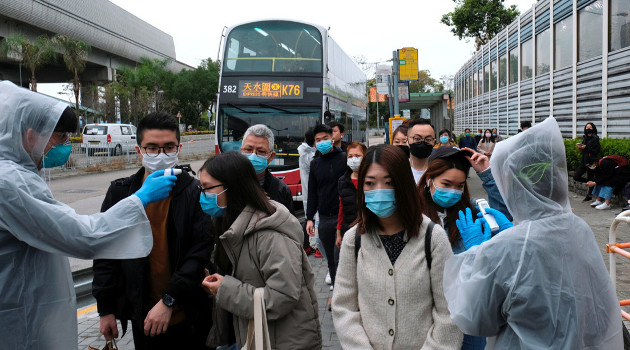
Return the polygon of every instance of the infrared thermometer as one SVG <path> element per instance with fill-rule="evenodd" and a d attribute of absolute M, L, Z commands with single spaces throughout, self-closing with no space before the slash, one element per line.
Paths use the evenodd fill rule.
<path fill-rule="evenodd" d="M 182 173 L 182 169 L 170 168 L 164 170 L 164 176 L 177 175 L 181 174 Z"/>
<path fill-rule="evenodd" d="M 491 230 L 491 232 L 496 232 L 500 229 L 493 215 L 490 214 L 486 212 L 486 209 L 490 207 L 486 199 L 477 199 L 476 203 L 484 218 L 488 224 Z"/>

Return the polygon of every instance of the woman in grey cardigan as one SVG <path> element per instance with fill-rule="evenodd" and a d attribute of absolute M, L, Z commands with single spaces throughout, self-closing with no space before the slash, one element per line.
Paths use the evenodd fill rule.
<path fill-rule="evenodd" d="M 430 221 L 422 212 L 420 202 L 406 155 L 395 146 L 379 145 L 369 149 L 360 166 L 358 189 L 358 211 L 357 224 L 346 233 L 343 239 L 332 305 L 334 325 L 343 349 L 460 349 L 462 342 L 463 333 L 451 321 L 443 291 L 443 269 L 445 261 L 453 254 L 447 237 L 443 229 L 437 224 L 427 231 Z M 429 230 L 430 234 L 430 259 L 425 253 L 425 236 Z"/>
<path fill-rule="evenodd" d="M 302 245 L 302 228 L 298 221 L 283 205 L 268 199 L 260 186 L 250 161 L 244 156 L 235 152 L 226 152 L 218 155 L 206 161 L 200 171 L 200 179 L 202 190 L 200 201 L 202 210 L 213 217 L 214 232 L 221 233 L 216 246 L 214 260 L 219 272 L 206 277 L 201 285 L 214 296 L 217 307 L 233 314 L 233 326 L 236 343 L 240 349 L 246 342 L 249 320 L 254 318 L 253 295 L 256 288 L 264 288 L 264 294 L 270 338 L 272 349 L 321 349 L 322 344 L 316 296 L 314 290 L 314 276 Z M 220 329 L 229 329 L 229 325 L 221 325 Z"/>

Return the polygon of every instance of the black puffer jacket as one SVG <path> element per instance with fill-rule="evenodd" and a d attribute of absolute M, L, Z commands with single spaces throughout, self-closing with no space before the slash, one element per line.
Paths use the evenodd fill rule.
<path fill-rule="evenodd" d="M 167 223 L 167 235 L 172 276 L 166 292 L 174 298 L 177 304 L 194 324 L 202 319 L 209 330 L 210 318 L 210 301 L 207 294 L 201 289 L 200 284 L 204 277 L 204 268 L 209 262 L 213 245 L 211 218 L 202 211 L 199 202 L 199 181 L 185 172 L 177 176 L 177 182 L 171 193 L 172 198 L 169 208 Z M 93 268 L 94 274 L 92 293 L 96 299 L 99 315 L 115 314 L 116 318 L 125 321 L 130 319 L 143 320 L 153 306 L 148 302 L 149 286 L 149 257 L 139 259 L 117 260 L 102 259 L 94 261 Z M 130 177 L 116 180 L 111 183 L 100 211 L 105 211 L 121 200 L 131 195 L 141 187 L 145 168 L 141 168 L 138 172 Z M 126 327 L 126 322 L 122 322 L 124 331 Z"/>
<path fill-rule="evenodd" d="M 291 214 L 295 215 L 294 211 L 293 202 L 293 197 L 291 191 L 286 183 L 282 180 L 274 176 L 269 170 L 265 170 L 263 189 L 271 199 L 284 205 L 288 209 Z"/>
<path fill-rule="evenodd" d="M 338 179 L 338 192 L 341 199 L 343 215 L 343 219 L 341 229 L 342 236 L 349 229 L 350 225 L 357 217 L 357 191 L 351 179 L 352 170 L 347 169 L 346 173 Z"/>
<path fill-rule="evenodd" d="M 598 160 L 601 149 L 599 138 L 596 134 L 592 136 L 584 136 L 583 139 L 582 144 L 586 146 L 581 152 L 581 160 L 582 160 L 581 164 L 585 165 L 589 165 Z"/>

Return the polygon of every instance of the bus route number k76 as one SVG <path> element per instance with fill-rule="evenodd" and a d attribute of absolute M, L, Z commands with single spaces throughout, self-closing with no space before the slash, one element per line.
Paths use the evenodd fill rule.
<path fill-rule="evenodd" d="M 248 80 L 246 81 L 239 81 L 238 97 L 241 98 L 276 99 L 303 99 L 303 91 L 304 81 L 282 81 Z"/>

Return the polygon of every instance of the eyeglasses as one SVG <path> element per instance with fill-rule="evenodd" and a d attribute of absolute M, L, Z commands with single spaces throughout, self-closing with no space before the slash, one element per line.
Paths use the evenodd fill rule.
<path fill-rule="evenodd" d="M 150 157 L 155 157 L 159 155 L 161 153 L 165 153 L 167 157 L 168 156 L 172 156 L 173 153 L 177 154 L 179 149 L 179 145 L 170 145 L 162 147 L 152 146 L 140 146 L 140 148 L 144 150 L 144 154 Z"/>
<path fill-rule="evenodd" d="M 224 186 L 223 184 L 219 184 L 217 185 L 204 188 L 200 185 L 197 186 L 198 190 L 203 194 L 206 199 L 207 197 L 206 191 L 207 193 L 207 191 L 217 187 Z M 228 189 L 226 188 L 223 192 L 224 192 Z"/>
<path fill-rule="evenodd" d="M 412 143 L 418 143 L 423 141 L 427 143 L 432 144 L 435 140 L 435 138 L 431 136 L 426 136 L 428 137 L 423 138 L 420 136 L 414 136 L 414 137 L 410 139 L 414 142 Z"/>
<path fill-rule="evenodd" d="M 254 153 L 260 157 L 267 159 L 270 157 L 271 153 L 272 152 L 265 152 L 259 151 L 253 152 L 255 151 L 251 149 L 245 150 L 242 149 L 241 152 L 243 155 L 248 156 Z"/>
<path fill-rule="evenodd" d="M 52 135 L 53 135 L 56 139 L 61 141 L 61 143 L 66 143 L 70 138 L 72 134 L 71 132 L 63 132 L 53 131 Z"/>

